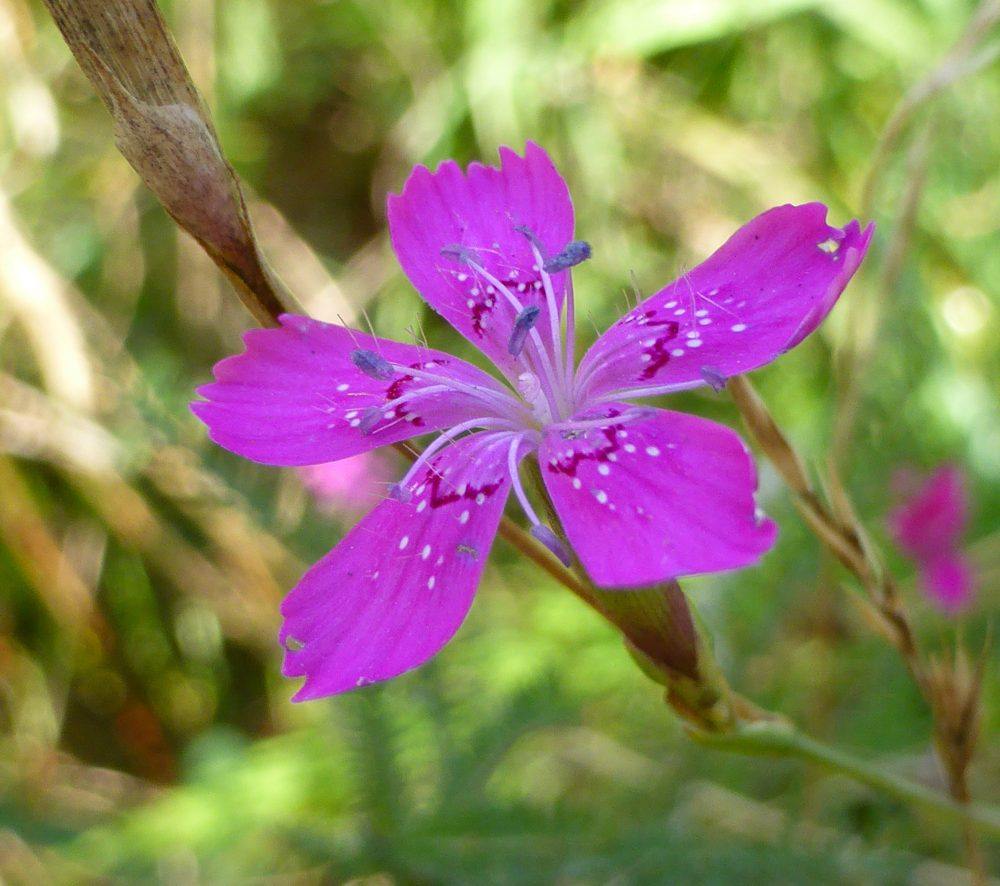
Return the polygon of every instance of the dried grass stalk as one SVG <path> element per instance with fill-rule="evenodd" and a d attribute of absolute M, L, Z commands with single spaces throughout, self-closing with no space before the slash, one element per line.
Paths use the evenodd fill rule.
<path fill-rule="evenodd" d="M 238 178 L 222 153 L 215 129 L 154 0 L 44 0 L 71 50 L 113 117 L 117 145 L 124 156 L 178 224 L 199 243 L 223 271 L 258 322 L 272 326 L 280 313 L 294 309 L 294 301 L 268 266 L 257 245 Z"/>

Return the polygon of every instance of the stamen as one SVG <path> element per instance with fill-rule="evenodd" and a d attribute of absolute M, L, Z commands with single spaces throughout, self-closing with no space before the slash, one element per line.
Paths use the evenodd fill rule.
<path fill-rule="evenodd" d="M 394 373 L 392 365 L 384 358 L 373 351 L 365 349 L 356 349 L 351 354 L 351 359 L 355 366 L 367 375 L 378 380 L 386 381 L 392 378 Z"/>
<path fill-rule="evenodd" d="M 486 387 L 460 381 L 455 378 L 400 364 L 390 364 L 392 369 L 403 374 L 437 383 L 443 388 L 467 394 L 487 403 L 501 412 L 513 415 L 517 415 L 522 408 L 522 404 L 504 391 L 491 389 Z"/>
<path fill-rule="evenodd" d="M 608 401 L 658 396 L 696 388 L 703 383 L 700 379 L 690 381 L 645 387 L 624 388 L 601 394 L 601 400 Z M 596 377 L 596 373 L 592 373 L 588 383 Z M 582 395 L 585 386 L 581 386 L 578 393 Z"/>
<path fill-rule="evenodd" d="M 721 392 L 726 387 L 727 379 L 718 368 L 711 366 L 702 366 L 700 369 L 700 374 L 707 384 L 717 393 Z"/>
<path fill-rule="evenodd" d="M 508 451 L 508 468 L 513 490 L 526 516 L 533 526 L 541 525 L 541 521 L 531 504 L 521 483 L 518 467 L 517 451 L 524 438 L 524 434 L 519 434 L 512 439 Z"/>
<path fill-rule="evenodd" d="M 538 306 L 527 306 L 520 311 L 515 320 L 514 327 L 508 343 L 508 352 L 515 357 L 519 356 L 527 339 L 529 333 L 536 323 L 541 310 Z"/>
<path fill-rule="evenodd" d="M 535 351 L 541 370 L 546 398 L 550 405 L 550 409 L 554 415 L 558 413 L 560 403 L 557 392 L 560 388 L 560 379 L 556 368 L 552 363 L 552 359 L 543 344 L 537 329 L 530 329 L 529 334 L 535 346 Z M 519 299 L 511 292 L 509 288 L 477 262 L 471 260 L 468 265 L 485 280 L 496 288 L 504 297 L 519 315 L 525 307 Z M 543 274 L 543 281 L 547 277 Z"/>
<path fill-rule="evenodd" d="M 525 236 L 533 246 L 541 252 L 543 248 L 541 241 L 539 239 L 530 228 L 525 225 L 517 225 L 514 230 Z"/>
<path fill-rule="evenodd" d="M 575 374 L 575 302 L 572 275 L 567 275 L 564 296 L 564 302 L 566 309 L 565 334 L 565 376 L 568 388 L 572 391 Z"/>
<path fill-rule="evenodd" d="M 570 241 L 561 252 L 547 260 L 543 266 L 544 270 L 550 274 L 565 270 L 581 263 L 591 257 L 592 251 L 590 244 L 585 241 Z"/>
<path fill-rule="evenodd" d="M 459 244 L 451 244 L 441 248 L 441 254 L 447 256 L 451 257 L 463 264 L 469 264 L 473 259 L 473 253 L 469 248 Z"/>
<path fill-rule="evenodd" d="M 547 548 L 562 564 L 568 568 L 571 566 L 571 559 L 569 551 L 566 546 L 553 530 L 547 526 L 539 523 L 532 526 L 530 530 L 530 534 Z"/>
<path fill-rule="evenodd" d="M 615 416 L 607 416 L 600 418 L 559 422 L 551 425 L 549 429 L 565 432 L 575 432 L 595 428 L 602 429 L 625 423 L 648 420 L 655 416 L 656 410 L 652 408 L 638 407 Z"/>
<path fill-rule="evenodd" d="M 362 434 L 369 435 L 374 429 L 377 424 L 382 420 L 383 412 L 381 407 L 373 406 L 364 410 L 360 419 L 360 423 L 358 427 Z"/>
<path fill-rule="evenodd" d="M 385 413 L 405 403 L 438 393 L 455 390 L 447 385 L 442 384 L 423 387 L 408 391 L 399 396 L 380 405 L 367 408 L 363 412 L 358 427 L 361 432 L 367 435 L 372 432 Z"/>
<path fill-rule="evenodd" d="M 553 377 L 553 389 L 559 393 L 559 404 L 563 410 L 560 414 L 564 415 L 571 411 L 571 375 L 568 370 L 568 366 L 562 363 L 560 328 L 560 313 L 551 278 L 545 269 L 539 242 L 532 235 L 530 239 L 533 256 L 544 288 L 550 321 L 551 355 L 546 350 L 543 355 L 547 362 L 551 361 Z"/>

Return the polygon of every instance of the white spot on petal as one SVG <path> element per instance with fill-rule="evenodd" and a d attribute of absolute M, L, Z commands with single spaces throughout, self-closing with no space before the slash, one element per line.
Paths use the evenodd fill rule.
<path fill-rule="evenodd" d="M 401 539 L 398 546 L 399 550 L 402 550 L 406 548 L 409 542 L 409 536 L 404 535 Z"/>

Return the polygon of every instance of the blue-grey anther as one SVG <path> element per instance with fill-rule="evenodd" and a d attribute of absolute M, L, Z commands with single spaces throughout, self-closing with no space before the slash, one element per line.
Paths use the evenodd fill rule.
<path fill-rule="evenodd" d="M 378 407 L 369 407 L 362 413 L 358 427 L 361 432 L 366 435 L 371 433 L 383 418 L 382 410 Z"/>
<path fill-rule="evenodd" d="M 555 555 L 564 566 L 570 567 L 571 563 L 570 555 L 566 546 L 558 536 L 548 527 L 542 524 L 537 524 L 531 527 L 531 535 Z"/>
<path fill-rule="evenodd" d="M 701 366 L 700 373 L 704 381 L 712 387 L 717 393 L 722 391 L 725 387 L 728 379 L 715 367 L 711 366 Z"/>
<path fill-rule="evenodd" d="M 389 497 L 394 500 L 405 504 L 411 501 L 413 496 L 411 492 L 401 484 L 397 483 L 391 486 L 389 492 Z"/>
<path fill-rule="evenodd" d="M 515 230 L 523 235 L 537 248 L 539 252 L 543 252 L 543 245 L 536 235 L 526 226 L 522 225 L 515 226 Z"/>
<path fill-rule="evenodd" d="M 522 309 L 516 317 L 508 345 L 508 352 L 515 357 L 519 356 L 523 348 L 529 333 L 536 323 L 540 312 L 540 307 L 532 305 Z"/>
<path fill-rule="evenodd" d="M 591 246 L 585 241 L 571 241 L 563 250 L 545 262 L 544 269 L 547 273 L 554 273 L 568 269 L 590 258 L 592 254 Z"/>
<path fill-rule="evenodd" d="M 441 254 L 453 258 L 463 264 L 470 264 L 474 259 L 474 255 L 470 249 L 460 244 L 451 244 L 441 248 Z"/>
<path fill-rule="evenodd" d="M 378 354 L 370 350 L 362 349 L 355 349 L 351 355 L 351 359 L 355 366 L 367 375 L 378 380 L 384 381 L 393 377 L 394 371 L 390 363 Z"/>

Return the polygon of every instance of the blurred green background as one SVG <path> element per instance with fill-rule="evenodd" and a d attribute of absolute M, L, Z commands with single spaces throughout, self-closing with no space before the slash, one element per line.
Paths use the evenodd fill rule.
<path fill-rule="evenodd" d="M 606 625 L 499 541 L 470 616 L 453 643 L 429 665 L 388 685 L 294 707 L 275 641 L 280 597 L 384 487 L 334 511 L 317 505 L 295 472 L 258 467 L 212 447 L 186 403 L 252 322 L 206 258 L 172 224 L 114 148 L 110 121 L 38 0 L 0 0 L 0 875 L 15 883 L 57 881 L 467 883 L 960 883 L 958 830 L 881 794 L 795 763 L 728 756 L 693 745 Z M 647 294 L 703 258 L 743 221 L 773 204 L 818 199 L 830 204 L 833 224 L 867 213 L 880 225 L 870 257 L 822 332 L 754 377 L 773 411 L 810 461 L 823 465 L 853 401 L 856 418 L 840 454 L 846 485 L 879 542 L 896 469 L 956 461 L 967 470 L 975 506 L 968 542 L 980 573 L 979 599 L 956 626 L 923 598 L 906 563 L 890 554 L 928 649 L 980 648 L 998 599 L 1000 486 L 997 319 L 1000 284 L 1000 98 L 996 30 L 961 41 L 975 6 L 961 0 L 713 0 L 706 2 L 519 0 L 190 0 L 162 4 L 194 77 L 213 109 L 224 148 L 253 194 L 251 209 L 265 250 L 305 307 L 323 319 L 370 317 L 378 333 L 403 339 L 420 322 L 434 346 L 464 348 L 408 287 L 388 246 L 383 205 L 416 162 L 495 160 L 497 145 L 539 140 L 553 155 L 574 192 L 578 235 L 593 243 L 595 258 L 575 274 L 579 310 L 601 330 L 623 306 L 631 275 Z M 941 788 L 928 737 L 930 717 L 897 658 L 862 617 L 844 575 L 823 555 L 770 466 L 761 462 L 763 503 L 783 531 L 761 568 L 684 583 L 714 635 L 718 655 L 736 687 L 821 738 Z M 997 675 L 987 675 L 983 747 L 971 774 L 974 794 L 995 802 L 1000 794 Z M 878 167 L 870 202 L 861 196 L 887 121 L 907 94 L 919 99 Z M 672 404 L 738 426 L 727 396 L 678 396 Z M 932 101 L 913 91 L 945 58 L 954 77 Z"/>

